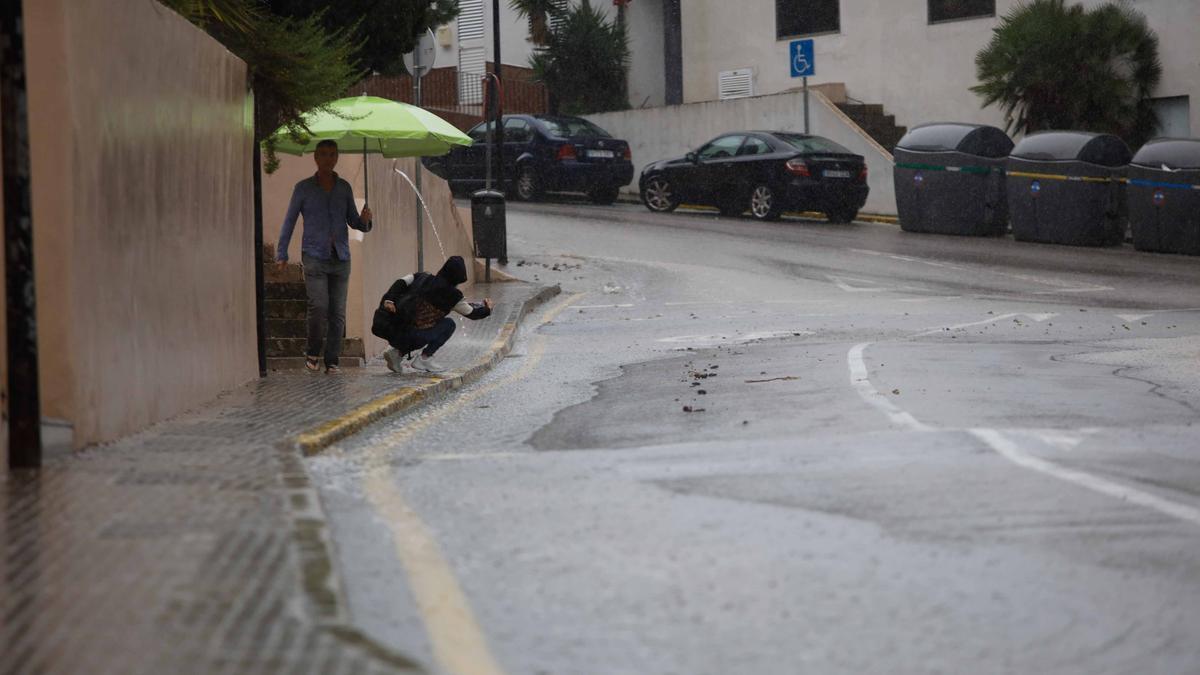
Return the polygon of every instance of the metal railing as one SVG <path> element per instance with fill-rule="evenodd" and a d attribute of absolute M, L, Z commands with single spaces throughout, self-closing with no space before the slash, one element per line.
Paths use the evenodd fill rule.
<path fill-rule="evenodd" d="M 484 98 L 483 73 L 459 72 L 457 68 L 434 69 L 421 80 L 422 106 L 438 113 L 452 113 L 464 118 L 474 118 L 476 122 L 482 119 Z M 548 94 L 543 84 L 509 76 L 503 83 L 503 109 L 505 113 L 517 113 L 538 114 L 548 112 Z M 355 88 L 354 93 L 365 92 L 372 95 L 408 103 L 414 103 L 413 83 L 410 76 L 384 76 L 376 75 L 367 78 Z M 450 119 L 456 124 L 460 120 Z"/>

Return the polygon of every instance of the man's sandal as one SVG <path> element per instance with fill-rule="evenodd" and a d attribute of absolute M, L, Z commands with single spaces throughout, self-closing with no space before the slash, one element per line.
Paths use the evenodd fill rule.
<path fill-rule="evenodd" d="M 325 373 L 331 375 L 335 375 L 340 373 L 340 367 L 337 365 L 330 365 L 325 368 Z"/>
<path fill-rule="evenodd" d="M 319 372 L 319 357 L 306 356 L 305 361 L 305 367 L 307 371 L 314 372 Z"/>

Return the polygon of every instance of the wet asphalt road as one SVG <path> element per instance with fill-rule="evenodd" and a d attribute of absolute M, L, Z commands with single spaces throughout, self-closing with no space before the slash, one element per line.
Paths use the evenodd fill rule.
<path fill-rule="evenodd" d="M 432 672 L 533 674 L 928 673 L 1198 673 L 1200 654 L 1200 259 L 905 233 L 893 226 L 793 220 L 771 224 L 692 213 L 652 215 L 639 206 L 509 205 L 509 271 L 531 281 L 562 284 L 563 293 L 528 319 L 514 352 L 490 375 L 441 402 L 375 426 L 310 463 L 331 519 L 353 620 L 375 637 L 423 660 Z"/>

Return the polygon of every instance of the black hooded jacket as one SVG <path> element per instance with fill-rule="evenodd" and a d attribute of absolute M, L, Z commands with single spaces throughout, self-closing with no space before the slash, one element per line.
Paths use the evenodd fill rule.
<path fill-rule="evenodd" d="M 465 303 L 463 294 L 456 286 L 467 281 L 466 267 L 462 256 L 451 256 L 434 276 L 423 272 L 396 280 L 381 299 L 373 324 L 373 333 L 387 340 L 399 327 L 394 316 L 384 308 L 384 303 L 389 300 L 398 305 L 408 293 L 411 286 L 418 289 L 419 300 L 416 312 L 418 316 L 427 319 L 434 315 L 439 320 L 455 310 L 472 320 L 484 319 L 492 313 L 485 306 Z"/>

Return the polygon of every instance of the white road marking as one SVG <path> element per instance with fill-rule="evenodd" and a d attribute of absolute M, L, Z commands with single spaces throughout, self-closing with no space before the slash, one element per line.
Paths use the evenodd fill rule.
<path fill-rule="evenodd" d="M 1152 509 L 1173 517 L 1195 524 L 1200 525 L 1200 509 L 1165 499 L 1079 470 L 1069 469 L 1025 453 L 1002 432 L 992 429 L 973 429 L 969 431 L 999 454 L 1019 466 L 1134 504 Z"/>
<path fill-rule="evenodd" d="M 755 341 L 783 337 L 788 337 L 808 335 L 813 335 L 813 331 L 796 329 L 798 330 L 768 331 L 753 332 L 742 335 L 725 335 L 717 334 L 676 336 L 659 339 L 655 342 L 673 344 L 685 344 L 704 347 L 725 344 L 742 344 Z"/>
<path fill-rule="evenodd" d="M 914 431 L 931 431 L 932 429 L 895 405 L 883 394 L 875 389 L 869 378 L 869 373 L 863 358 L 864 352 L 871 343 L 861 343 L 851 349 L 848 356 L 851 383 L 859 394 L 866 402 L 879 410 L 889 418 L 893 423 L 907 428 Z"/>
<path fill-rule="evenodd" d="M 1000 431 L 993 429 L 970 429 L 970 433 L 1000 455 L 1017 465 L 1134 504 L 1145 507 L 1200 526 L 1200 509 L 1156 496 L 1082 471 L 1066 468 L 1028 454 Z M 926 432 L 939 430 L 918 420 L 911 414 L 901 409 L 873 386 L 869 378 L 869 372 L 863 357 L 866 349 L 873 343 L 861 343 L 850 349 L 848 356 L 851 383 L 862 399 L 879 410 L 895 424 L 913 431 Z M 1051 441 L 1063 439 L 1047 434 Z"/>
<path fill-rule="evenodd" d="M 1068 430 L 1046 429 L 1029 431 L 1031 434 L 1048 445 L 1055 448 L 1066 452 L 1070 452 L 1084 440 L 1086 434 L 1092 433 L 1095 430 L 1081 430 L 1078 432 Z"/>
<path fill-rule="evenodd" d="M 1146 318 L 1152 316 L 1152 314 L 1116 314 L 1117 317 L 1126 322 L 1136 322 Z"/>
<path fill-rule="evenodd" d="M 1014 319 L 1018 317 L 1025 316 L 1036 322 L 1043 322 L 1058 315 L 1054 313 L 1009 313 L 1007 314 L 999 315 L 979 321 L 954 325 L 946 327 L 940 327 L 915 334 L 910 337 L 923 337 L 936 334 L 955 331 L 968 328 L 995 323 L 1007 319 Z"/>
<path fill-rule="evenodd" d="M 830 275 L 826 275 L 831 282 L 841 290 L 848 292 L 879 292 L 888 291 L 893 289 L 876 285 L 869 285 L 879 283 L 874 281 L 852 277 Z M 867 284 L 870 286 L 858 286 L 852 285 L 848 282 L 858 282 L 861 284 Z"/>

